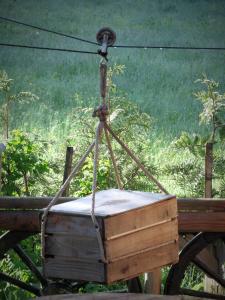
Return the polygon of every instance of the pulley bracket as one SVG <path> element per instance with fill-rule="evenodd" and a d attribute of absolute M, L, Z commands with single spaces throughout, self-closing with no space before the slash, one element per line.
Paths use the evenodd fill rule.
<path fill-rule="evenodd" d="M 98 51 L 99 54 L 105 58 L 106 58 L 108 53 L 107 49 L 115 43 L 116 39 L 116 34 L 111 28 L 105 27 L 98 31 L 96 35 L 96 39 L 99 45 L 101 45 L 101 47 Z"/>

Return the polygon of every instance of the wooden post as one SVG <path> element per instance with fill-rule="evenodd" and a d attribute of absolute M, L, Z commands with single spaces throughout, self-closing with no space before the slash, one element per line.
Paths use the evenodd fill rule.
<path fill-rule="evenodd" d="M 74 150 L 73 152 L 73 147 L 68 146 L 66 150 L 66 155 L 64 171 L 63 182 L 64 183 L 70 174 L 72 170 L 72 164 L 73 156 Z M 68 197 L 69 195 L 69 184 L 68 186 L 62 194 L 62 197 Z"/>
<path fill-rule="evenodd" d="M 208 198 L 212 198 L 212 190 L 213 168 L 213 143 L 208 143 L 206 144 L 205 153 L 205 197 Z M 204 282 L 204 288 L 206 292 L 217 294 L 217 293 L 224 294 L 224 290 L 217 282 L 210 278 L 206 276 L 205 275 Z M 208 251 L 214 256 L 218 265 L 218 271 L 222 271 L 220 259 L 221 255 L 223 257 L 224 250 L 224 246 L 223 244 L 218 242 L 216 246 L 212 246 L 208 247 Z M 219 274 L 223 276 L 225 274 Z"/>
<path fill-rule="evenodd" d="M 161 290 L 161 269 L 159 268 L 157 268 L 153 270 L 151 271 L 153 272 L 145 273 L 145 275 L 144 292 L 150 294 L 160 294 Z"/>
<path fill-rule="evenodd" d="M 6 146 L 2 143 L 0 143 L 0 191 L 1 193 L 2 185 L 2 155 L 5 150 Z"/>
<path fill-rule="evenodd" d="M 206 144 L 205 153 L 205 198 L 212 198 L 212 184 L 213 166 L 213 143 L 208 143 Z"/>

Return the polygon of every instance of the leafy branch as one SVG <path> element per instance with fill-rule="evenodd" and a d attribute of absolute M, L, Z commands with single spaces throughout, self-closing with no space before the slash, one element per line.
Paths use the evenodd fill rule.
<path fill-rule="evenodd" d="M 36 96 L 36 95 L 30 92 L 24 91 L 19 92 L 15 94 L 12 94 L 12 87 L 13 79 L 9 78 L 8 74 L 4 71 L 0 71 L 0 92 L 3 96 L 3 100 L 2 104 L 0 108 L 0 113 L 3 123 L 4 133 L 3 133 L 6 139 L 8 140 L 9 136 L 10 118 L 10 111 L 12 103 L 16 102 L 22 104 L 27 104 L 32 101 L 40 99 Z"/>

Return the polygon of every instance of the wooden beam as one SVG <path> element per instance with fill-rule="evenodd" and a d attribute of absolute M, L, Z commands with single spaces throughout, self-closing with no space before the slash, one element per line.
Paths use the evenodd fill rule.
<path fill-rule="evenodd" d="M 72 170 L 73 153 L 74 153 L 73 147 L 68 146 L 66 150 L 66 155 L 64 171 L 63 182 L 64 184 L 66 180 L 69 176 Z M 70 183 L 64 191 L 63 190 L 62 197 L 65 197 L 69 196 L 69 191 Z"/>
<path fill-rule="evenodd" d="M 36 232 L 40 232 L 40 216 L 41 212 L 37 210 L 29 211 L 28 210 L 24 211 L 4 210 L 0 210 L 0 229 L 3 230 L 13 230 L 17 231 Z"/>
<path fill-rule="evenodd" d="M 182 233 L 203 231 L 214 232 L 220 232 L 224 231 L 225 225 L 225 199 L 202 199 L 180 198 L 178 201 L 178 220 L 179 232 L 184 232 Z M 17 230 L 40 231 L 40 226 L 38 216 L 41 211 L 25 211 L 25 209 L 40 209 L 46 207 L 53 197 L 12 197 L 0 197 L 0 221 L 0 229 Z M 61 197 L 58 203 L 62 203 L 75 200 L 73 197 Z M 16 211 L 2 210 L 5 209 L 13 209 L 20 209 Z M 29 228 L 25 226 L 29 225 Z"/>
<path fill-rule="evenodd" d="M 178 224 L 179 232 L 201 232 L 199 231 L 208 232 L 224 232 L 225 224 L 225 212 L 187 212 L 182 212 L 178 214 Z"/>
<path fill-rule="evenodd" d="M 50 202 L 53 198 L 54 197 L 19 197 L 3 196 L 5 197 L 0 197 L 0 209 L 40 209 L 46 207 Z M 57 203 L 57 204 L 64 203 L 66 202 L 75 200 L 77 198 L 71 197 L 60 197 Z"/>
<path fill-rule="evenodd" d="M 206 143 L 205 160 L 205 198 L 212 197 L 212 187 L 213 169 L 213 143 Z"/>
<path fill-rule="evenodd" d="M 220 212 L 225 211 L 225 199 L 209 198 L 178 198 L 177 201 L 178 205 L 178 209 L 179 213 L 182 212 L 188 212 L 198 211 L 202 212 L 211 211 L 222 211 Z"/>
<path fill-rule="evenodd" d="M 178 212 L 191 211 L 225 211 L 225 199 L 209 198 L 177 198 L 178 208 Z M 0 199 L 0 209 L 37 209 L 46 207 L 54 197 L 22 197 L 2 196 Z M 75 197 L 60 197 L 57 203 L 59 204 L 75 200 Z"/>

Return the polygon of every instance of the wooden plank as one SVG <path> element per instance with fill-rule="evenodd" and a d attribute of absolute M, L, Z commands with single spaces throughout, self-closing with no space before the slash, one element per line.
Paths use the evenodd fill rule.
<path fill-rule="evenodd" d="M 106 190 L 100 191 L 96 193 L 95 208 L 95 215 L 104 217 L 118 214 L 123 213 L 127 211 L 134 210 L 144 206 L 151 205 L 158 202 L 167 200 L 175 196 L 147 192 L 118 190 L 114 189 Z M 71 213 L 89 216 L 91 213 L 92 197 L 90 194 L 89 196 L 83 197 L 75 201 L 62 204 L 56 205 L 52 207 L 51 211 L 60 213 L 71 214 Z"/>
<path fill-rule="evenodd" d="M 148 225 L 160 223 L 160 222 L 174 218 L 177 216 L 177 206 L 176 199 L 172 197 L 172 199 L 153 204 L 148 206 L 137 209 L 133 211 L 129 211 L 119 215 L 110 217 L 104 219 L 105 235 L 106 239 L 115 235 L 121 234 L 125 232 L 134 231 L 139 228 L 142 228 Z"/>
<path fill-rule="evenodd" d="M 91 219 L 91 217 L 83 216 L 69 215 L 65 215 L 57 213 L 51 213 L 50 211 L 48 218 L 46 226 L 46 233 L 54 233 L 75 234 L 81 236 L 92 237 L 96 237 L 96 230 Z M 97 218 L 100 228 L 102 227 L 102 223 L 101 218 Z"/>
<path fill-rule="evenodd" d="M 145 277 L 144 292 L 150 294 L 155 294 L 159 295 L 161 292 L 161 268 L 157 268 L 148 273 L 145 273 Z"/>
<path fill-rule="evenodd" d="M 196 212 L 191 213 L 179 213 L 178 218 L 178 224 L 179 232 L 198 232 L 202 231 L 209 232 L 224 232 L 225 226 L 225 212 L 206 212 L 208 213 L 202 212 Z"/>
<path fill-rule="evenodd" d="M 222 199 L 214 198 L 216 199 L 208 198 L 210 199 L 200 198 L 195 198 L 197 199 L 189 198 L 181 198 L 177 200 L 179 214 L 181 212 L 188 212 L 201 211 L 199 212 L 208 211 L 219 211 L 225 211 L 225 199 L 220 198 Z"/>
<path fill-rule="evenodd" d="M 63 257 L 57 257 L 53 258 L 49 257 L 50 258 L 45 258 L 44 267 L 44 273 L 46 277 L 53 278 L 59 278 L 75 280 L 94 281 L 100 282 L 104 282 L 105 276 L 105 271 L 104 264 L 100 262 L 88 260 L 67 259 Z"/>
<path fill-rule="evenodd" d="M 156 247 L 166 243 L 170 241 L 178 240 L 178 235 L 177 220 L 176 220 L 166 222 L 159 225 L 155 226 L 136 232 L 105 241 L 106 257 L 110 260 L 124 256 L 133 255 L 138 252 L 145 249 L 150 248 Z"/>
<path fill-rule="evenodd" d="M 73 154 L 74 150 L 73 152 L 73 147 L 69 146 L 67 146 L 66 152 L 66 156 L 64 170 L 63 182 L 64 184 L 66 180 L 69 176 L 72 170 L 72 166 Z M 69 191 L 70 183 L 64 191 L 63 190 L 62 196 L 64 197 L 69 196 Z"/>
<path fill-rule="evenodd" d="M 205 160 L 205 197 L 207 198 L 212 197 L 212 186 L 213 168 L 213 143 L 208 143 L 210 142 L 206 143 Z"/>
<path fill-rule="evenodd" d="M 101 259 L 99 248 L 99 245 L 96 236 L 95 237 L 91 237 L 74 235 L 54 234 L 55 235 L 51 235 L 47 236 L 46 240 L 46 255 L 60 256 L 67 257 L 73 257 L 79 259 L 93 259 L 97 260 Z"/>
<path fill-rule="evenodd" d="M 198 261 L 203 264 L 204 264 L 215 273 L 218 274 L 219 274 L 220 270 L 219 269 L 219 265 L 217 259 L 215 257 L 214 253 L 210 253 L 211 248 L 204 248 L 197 256 L 197 261 Z"/>
<path fill-rule="evenodd" d="M 29 210 L 20 211 L 12 210 L 0 210 L 0 229 L 3 230 L 11 230 L 22 231 L 35 232 L 39 232 L 40 230 L 40 211 L 36 210 L 31 211 Z"/>
<path fill-rule="evenodd" d="M 54 197 L 17 197 L 7 196 L 4 196 L 0 197 L 0 209 L 40 209 L 46 207 L 50 202 L 53 198 Z M 76 198 L 74 197 L 60 197 L 57 203 L 63 203 L 76 200 Z"/>
<path fill-rule="evenodd" d="M 160 267 L 164 266 L 168 264 L 177 262 L 178 258 L 178 242 L 172 242 L 142 253 L 123 259 L 115 261 L 111 263 L 107 266 L 107 282 L 110 283 L 122 279 L 128 279 L 131 277 L 139 276 L 138 275 L 145 272 L 149 272 L 154 269 Z"/>
<path fill-rule="evenodd" d="M 186 296 L 180 296 L 172 295 L 174 296 L 156 295 L 148 295 L 140 294 L 132 293 L 134 294 L 128 293 L 96 293 L 94 294 L 80 294 L 82 295 L 74 294 L 55 295 L 49 296 L 40 297 L 37 299 L 42 300 L 190 300 L 194 299 L 197 300 L 198 298 Z M 201 300 L 204 300 L 204 298 L 201 298 Z"/>

